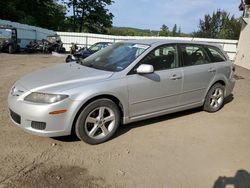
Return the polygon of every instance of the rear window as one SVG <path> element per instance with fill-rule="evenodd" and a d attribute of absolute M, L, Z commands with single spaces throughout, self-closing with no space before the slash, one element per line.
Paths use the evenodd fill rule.
<path fill-rule="evenodd" d="M 226 57 L 224 55 L 219 49 L 212 47 L 207 47 L 207 48 L 210 53 L 211 58 L 212 62 L 222 62 L 227 61 Z"/>

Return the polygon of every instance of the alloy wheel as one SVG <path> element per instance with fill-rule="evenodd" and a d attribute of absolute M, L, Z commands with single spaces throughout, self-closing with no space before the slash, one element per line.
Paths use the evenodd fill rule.
<path fill-rule="evenodd" d="M 86 119 L 85 124 L 85 130 L 89 137 L 93 138 L 94 139 L 102 139 L 109 135 L 111 133 L 115 126 L 115 114 L 111 108 L 107 107 L 98 107 L 89 113 Z"/>
<path fill-rule="evenodd" d="M 210 104 L 212 108 L 217 108 L 221 106 L 223 104 L 224 94 L 223 90 L 220 88 L 216 88 L 211 96 L 210 100 Z"/>

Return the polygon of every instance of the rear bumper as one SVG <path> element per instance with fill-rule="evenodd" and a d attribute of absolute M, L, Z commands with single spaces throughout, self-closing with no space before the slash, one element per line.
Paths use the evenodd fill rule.
<path fill-rule="evenodd" d="M 228 83 L 226 87 L 225 93 L 225 97 L 228 97 L 231 93 L 232 95 L 233 90 L 235 86 L 236 82 L 235 78 L 231 78 Z"/>

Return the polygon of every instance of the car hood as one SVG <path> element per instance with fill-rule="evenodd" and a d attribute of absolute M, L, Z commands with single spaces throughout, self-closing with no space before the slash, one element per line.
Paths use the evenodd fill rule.
<path fill-rule="evenodd" d="M 92 83 L 98 80 L 101 81 L 110 78 L 113 74 L 113 72 L 104 71 L 80 65 L 76 63 L 69 63 L 67 64 L 62 64 L 54 66 L 50 68 L 41 69 L 41 70 L 33 72 L 21 78 L 18 82 L 21 85 L 26 89 L 30 91 L 51 92 L 59 92 L 67 90 L 78 86 Z"/>

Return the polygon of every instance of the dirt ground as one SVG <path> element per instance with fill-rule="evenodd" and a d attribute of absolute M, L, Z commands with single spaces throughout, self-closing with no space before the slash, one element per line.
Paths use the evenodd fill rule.
<path fill-rule="evenodd" d="M 243 186 L 250 187 L 250 99 L 250 71 L 237 67 L 238 80 L 233 97 L 229 98 L 224 108 L 216 114 L 210 114 L 197 109 L 165 116 L 127 125 L 121 126 L 114 139 L 101 145 L 93 146 L 88 145 L 78 140 L 74 137 L 48 138 L 37 137 L 27 133 L 13 125 L 8 117 L 7 95 L 13 83 L 23 75 L 34 70 L 51 66 L 57 63 L 64 63 L 64 59 L 46 55 L 10 55 L 2 53 L 0 59 L 0 187 L 87 187 L 91 188 L 108 187 L 149 187 L 156 188 L 160 187 L 173 188 L 219 188 Z"/>

